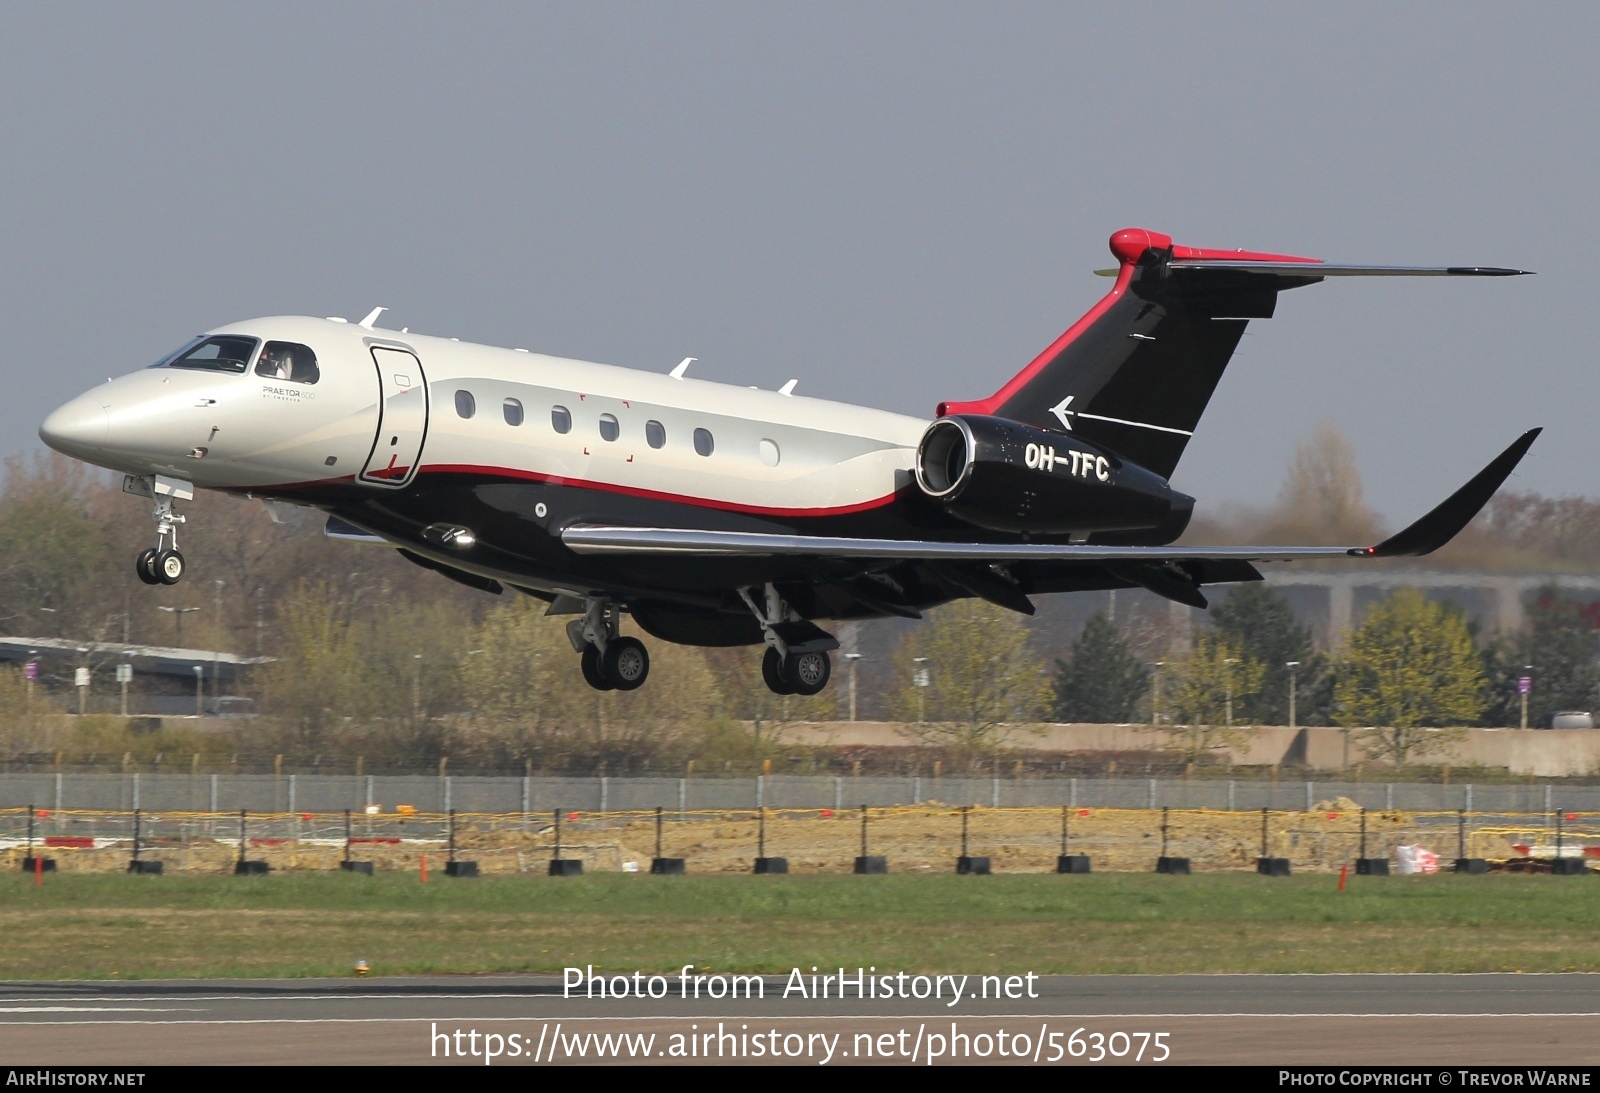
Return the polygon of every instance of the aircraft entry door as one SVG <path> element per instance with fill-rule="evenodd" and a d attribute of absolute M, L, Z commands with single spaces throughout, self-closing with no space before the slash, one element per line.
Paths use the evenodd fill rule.
<path fill-rule="evenodd" d="M 428 420 L 428 396 L 425 375 L 418 358 L 410 352 L 375 345 L 370 350 L 376 366 L 380 397 L 379 404 L 380 418 L 375 442 L 370 456 L 359 477 L 364 483 L 397 487 L 409 484 L 415 475 L 424 442 Z"/>

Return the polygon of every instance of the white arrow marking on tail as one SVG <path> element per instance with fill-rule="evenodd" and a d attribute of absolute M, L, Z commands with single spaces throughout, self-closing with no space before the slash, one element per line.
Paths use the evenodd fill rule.
<path fill-rule="evenodd" d="M 1066 409 L 1076 397 L 1068 395 L 1059 403 L 1048 411 L 1056 417 L 1066 431 L 1072 431 L 1072 425 L 1068 419 L 1073 412 Z"/>

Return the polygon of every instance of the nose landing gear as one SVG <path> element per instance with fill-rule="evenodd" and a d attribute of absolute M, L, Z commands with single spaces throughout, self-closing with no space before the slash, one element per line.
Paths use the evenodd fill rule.
<path fill-rule="evenodd" d="M 135 560 L 135 573 L 143 583 L 175 585 L 183 578 L 186 565 L 184 557 L 177 548 L 177 528 L 186 518 L 172 511 L 174 500 L 181 496 L 192 499 L 192 489 L 178 490 L 163 479 L 147 480 L 130 478 L 124 485 L 125 492 L 133 492 L 153 497 L 155 501 L 154 517 L 157 525 L 157 543 L 155 547 L 141 552 Z M 136 482 L 141 488 L 132 488 Z"/>
<path fill-rule="evenodd" d="M 639 688 L 648 678 L 650 664 L 648 650 L 637 638 L 619 636 L 619 613 L 614 603 L 602 599 L 587 599 L 584 617 L 568 623 L 568 638 L 580 653 L 581 672 L 586 683 L 598 691 L 617 690 L 628 691 Z"/>

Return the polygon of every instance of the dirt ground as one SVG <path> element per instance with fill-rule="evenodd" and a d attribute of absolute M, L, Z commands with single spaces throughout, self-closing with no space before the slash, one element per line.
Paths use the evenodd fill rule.
<path fill-rule="evenodd" d="M 1150 872 L 1160 854 L 1188 858 L 1194 871 L 1252 870 L 1264 850 L 1261 813 L 1091 809 L 973 809 L 966 814 L 968 855 L 988 857 L 996 873 L 1053 872 L 1061 852 L 1064 818 L 1069 853 L 1090 855 L 1095 871 Z M 957 808 L 933 804 L 868 811 L 865 853 L 886 857 L 891 871 L 951 871 L 962 848 L 963 813 Z M 793 873 L 847 873 L 864 846 L 860 811 L 804 810 L 766 813 L 765 854 L 786 859 Z M 1360 811 L 1349 801 L 1321 801 L 1313 811 L 1271 813 L 1266 821 L 1265 854 L 1290 859 L 1296 871 L 1333 871 L 1362 855 Z M 666 814 L 660 828 L 660 856 L 683 859 L 694 873 L 748 873 L 758 852 L 759 816 L 750 812 Z M 563 822 L 561 856 L 580 859 L 589 871 L 647 871 L 657 851 L 657 824 L 652 814 L 571 814 Z M 544 873 L 555 844 L 547 818 L 460 817 L 456 856 L 476 862 L 483 873 Z M 442 871 L 448 852 L 442 818 L 416 817 L 403 822 L 390 818 L 359 836 L 350 855 L 385 871 Z M 336 870 L 343 855 L 342 828 L 311 817 L 278 818 L 273 835 L 248 840 L 246 856 L 281 870 Z M 239 846 L 202 822 L 173 820 L 142 851 L 174 874 L 218 874 L 232 872 Z M 1390 857 L 1396 845 L 1421 843 L 1447 861 L 1458 855 L 1455 815 L 1368 812 L 1365 857 Z M 1546 829 L 1512 825 L 1491 826 L 1481 817 L 1467 839 L 1468 857 L 1517 858 L 1551 840 Z M 106 872 L 126 869 L 132 843 L 109 825 L 117 841 L 94 848 L 43 845 L 38 852 L 55 860 L 58 871 Z M 0 852 L 4 869 L 18 870 L 25 850 L 15 846 Z M 1600 840 L 1582 834 L 1594 828 L 1575 823 L 1569 845 Z M 92 818 L 79 817 L 73 831 L 96 830 Z"/>

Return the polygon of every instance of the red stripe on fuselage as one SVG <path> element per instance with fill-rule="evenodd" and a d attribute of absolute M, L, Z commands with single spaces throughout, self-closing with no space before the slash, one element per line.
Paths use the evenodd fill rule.
<path fill-rule="evenodd" d="M 665 492 L 601 481 L 581 479 L 519 469 L 491 467 L 476 465 L 425 465 L 419 469 L 418 476 L 441 474 L 462 474 L 516 479 L 566 487 L 588 489 L 712 509 L 762 515 L 790 517 L 823 517 L 853 514 L 887 506 L 895 500 L 895 493 L 848 505 L 805 508 L 754 505 Z"/>

